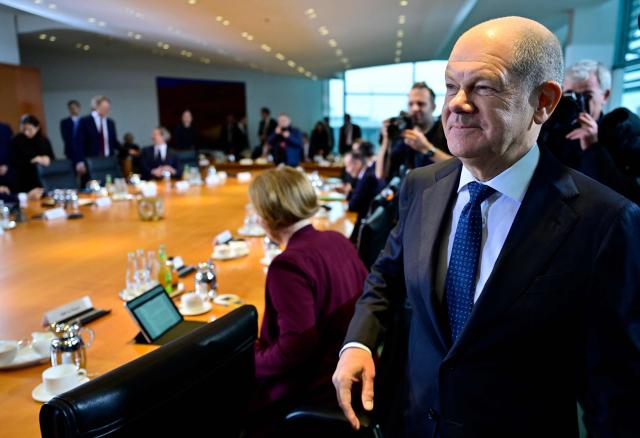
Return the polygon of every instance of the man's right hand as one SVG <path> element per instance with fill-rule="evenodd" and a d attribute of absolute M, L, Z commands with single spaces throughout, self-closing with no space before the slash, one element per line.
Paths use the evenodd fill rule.
<path fill-rule="evenodd" d="M 359 430 L 360 424 L 352 406 L 352 387 L 354 382 L 362 382 L 362 388 L 361 398 L 364 409 L 370 412 L 373 408 L 374 390 L 375 366 L 372 356 L 368 351 L 358 348 L 347 348 L 341 355 L 335 372 L 332 379 L 337 393 L 338 402 L 346 417 L 354 429 Z"/>
<path fill-rule="evenodd" d="M 78 162 L 76 165 L 76 172 L 80 175 L 84 175 L 86 172 L 86 166 L 84 162 Z"/>

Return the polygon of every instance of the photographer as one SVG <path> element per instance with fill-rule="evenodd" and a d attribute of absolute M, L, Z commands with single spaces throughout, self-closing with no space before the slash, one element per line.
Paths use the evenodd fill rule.
<path fill-rule="evenodd" d="M 402 165 L 409 169 L 423 166 L 451 158 L 442 126 L 439 119 L 434 120 L 433 113 L 435 106 L 435 93 L 423 81 L 413 84 L 409 94 L 409 113 L 396 118 L 385 120 L 381 132 L 381 145 L 376 162 L 376 177 L 381 180 L 386 180 L 400 174 Z"/>
<path fill-rule="evenodd" d="M 296 128 L 291 126 L 291 120 L 287 114 L 283 113 L 278 116 L 278 124 L 273 134 L 270 135 L 267 142 L 274 160 L 276 164 L 284 163 L 289 166 L 295 167 L 302 161 L 303 147 L 303 142 L 302 133 Z"/>
<path fill-rule="evenodd" d="M 563 88 L 564 94 L 556 110 L 548 122 L 543 125 L 538 142 L 541 146 L 547 146 L 564 164 L 577 170 L 604 184 L 637 203 L 640 203 L 640 186 L 637 181 L 640 176 L 640 119 L 626 108 L 619 108 L 605 115 L 603 109 L 610 95 L 611 81 L 611 73 L 600 63 L 590 60 L 582 60 L 568 68 L 565 73 Z"/>

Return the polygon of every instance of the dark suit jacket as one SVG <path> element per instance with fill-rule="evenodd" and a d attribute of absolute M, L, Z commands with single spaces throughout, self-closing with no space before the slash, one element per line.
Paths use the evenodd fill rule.
<path fill-rule="evenodd" d="M 351 237 L 352 242 L 356 242 L 360 226 L 360 221 L 366 217 L 370 207 L 371 202 L 384 186 L 376 177 L 375 172 L 375 163 L 367 168 L 361 178 L 355 180 L 353 184 L 353 188 L 349 194 L 348 199 L 348 210 L 357 213 L 357 217 Z"/>
<path fill-rule="evenodd" d="M 182 172 L 180 165 L 179 159 L 175 152 L 168 147 L 166 153 L 164 160 L 159 160 L 155 155 L 154 146 L 152 145 L 143 148 L 140 157 L 140 170 L 142 179 L 149 180 L 156 178 L 151 173 L 152 170 L 163 165 L 168 165 L 173 167 L 177 172 L 176 177 L 180 176 Z"/>
<path fill-rule="evenodd" d="M 351 144 L 347 144 L 347 138 L 344 124 L 340 129 L 339 140 L 339 150 L 340 154 L 344 154 L 350 150 L 351 150 Z M 351 143 L 358 139 L 362 136 L 361 132 L 361 128 L 357 124 L 352 124 L 352 130 Z"/>
<path fill-rule="evenodd" d="M 272 260 L 267 274 L 265 310 L 259 340 L 256 346 L 256 373 L 259 383 L 256 407 L 261 408 L 274 403 L 294 404 L 323 396 L 335 405 L 335 391 L 331 384 L 331 376 L 336 365 L 342 340 L 367 273 L 353 246 L 344 236 L 332 231 L 317 231 L 310 225 L 297 231 L 291 238 L 284 252 Z"/>
<path fill-rule="evenodd" d="M 80 118 L 77 135 L 77 140 L 74 153 L 72 155 L 74 164 L 85 160 L 85 157 L 94 157 L 102 155 L 98 131 L 93 117 L 90 114 Z M 107 128 L 108 132 L 110 156 L 114 156 L 117 154 L 118 144 L 115 125 L 113 119 L 107 118 Z"/>
<path fill-rule="evenodd" d="M 500 254 L 466 326 L 456 343 L 451 347 L 445 308 L 434 295 L 434 276 L 443 224 L 450 216 L 462 164 L 456 159 L 414 170 L 408 175 L 400 194 L 400 222 L 390 235 L 385 249 L 372 268 L 345 341 L 359 341 L 375 351 L 390 317 L 390 304 L 406 299 L 411 309 L 406 362 L 407 395 L 405 424 L 408 436 L 433 437 L 438 429 L 441 437 L 577 437 L 576 400 L 581 401 L 589 430 L 597 437 L 640 437 L 640 322 L 640 208 L 608 188 L 561 164 L 543 149 L 541 159 Z M 397 381 L 386 381 L 383 385 L 398 385 L 405 377 L 397 375 Z"/>
<path fill-rule="evenodd" d="M 266 127 L 266 132 L 265 129 L 265 120 L 261 119 L 259 124 L 258 135 L 260 139 L 261 143 L 266 142 L 269 137 L 276 129 L 277 123 L 273 118 L 269 118 L 268 123 Z"/>
<path fill-rule="evenodd" d="M 64 152 L 65 156 L 69 159 L 73 159 L 73 155 L 75 148 L 75 142 L 77 138 L 77 132 L 74 136 L 74 123 L 72 117 L 68 117 L 60 120 L 60 130 L 61 136 L 63 140 L 64 146 Z M 79 129 L 80 119 L 78 119 L 78 127 Z"/>
<path fill-rule="evenodd" d="M 290 126 L 289 129 L 289 137 L 286 138 L 279 134 L 274 133 L 269 136 L 267 142 L 270 146 L 276 164 L 284 163 L 289 166 L 295 167 L 299 164 L 303 157 L 303 137 L 301 131 L 294 127 Z"/>

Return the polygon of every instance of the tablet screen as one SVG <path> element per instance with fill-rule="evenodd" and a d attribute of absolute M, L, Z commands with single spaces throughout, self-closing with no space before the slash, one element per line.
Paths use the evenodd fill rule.
<path fill-rule="evenodd" d="M 166 293 L 162 286 L 158 286 L 129 302 L 128 301 L 127 306 L 143 330 L 152 341 L 157 339 L 169 330 L 182 321 L 182 317 L 170 298 Z"/>

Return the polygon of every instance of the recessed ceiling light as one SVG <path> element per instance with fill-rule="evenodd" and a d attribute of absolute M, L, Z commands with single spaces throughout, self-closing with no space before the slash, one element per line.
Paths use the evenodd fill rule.
<path fill-rule="evenodd" d="M 34 0 L 34 3 L 37 4 L 41 4 L 44 2 L 41 0 Z"/>
<path fill-rule="evenodd" d="M 403 46 L 403 42 L 401 41 L 397 41 L 396 46 L 397 48 L 401 48 Z"/>
<path fill-rule="evenodd" d="M 197 0 L 188 0 L 188 4 L 193 5 L 195 5 L 197 2 Z"/>
<path fill-rule="evenodd" d="M 399 24 L 405 24 L 406 18 L 404 15 L 400 15 L 398 21 Z"/>
<path fill-rule="evenodd" d="M 45 40 L 47 37 L 47 35 L 45 34 L 40 34 L 39 37 L 40 40 Z"/>
<path fill-rule="evenodd" d="M 266 52 L 271 52 L 271 47 L 266 44 L 262 44 L 261 46 L 262 50 L 264 50 Z"/>
<path fill-rule="evenodd" d="M 96 19 L 92 17 L 91 17 L 86 20 L 90 23 L 95 23 L 96 21 Z"/>
<path fill-rule="evenodd" d="M 349 62 L 349 59 L 345 57 L 346 58 L 342 58 L 341 61 L 342 62 L 346 64 Z"/>
<path fill-rule="evenodd" d="M 396 50 L 395 54 L 397 55 L 395 56 L 400 56 L 402 54 L 402 50 L 401 49 L 397 49 L 399 50 Z"/>
<path fill-rule="evenodd" d="M 331 47 L 336 47 L 337 45 L 337 41 L 334 39 L 330 39 L 328 42 Z"/>
<path fill-rule="evenodd" d="M 283 61 L 286 59 L 285 56 L 281 53 L 277 53 L 275 56 L 278 60 Z"/>
<path fill-rule="evenodd" d="M 54 36 L 50 36 L 49 39 L 50 42 L 55 42 L 57 38 Z"/>
<path fill-rule="evenodd" d="M 301 66 L 300 65 L 297 69 L 298 72 L 302 74 L 306 73 L 305 72 L 305 68 Z"/>
<path fill-rule="evenodd" d="M 325 36 L 329 34 L 329 31 L 325 26 L 321 26 L 318 30 L 320 34 Z"/>
<path fill-rule="evenodd" d="M 83 48 L 84 51 L 89 51 L 90 49 L 90 45 L 84 45 Z"/>
<path fill-rule="evenodd" d="M 408 1 L 406 0 L 401 0 L 400 2 L 400 6 L 406 6 L 408 5 Z"/>
<path fill-rule="evenodd" d="M 134 33 L 131 31 L 130 31 L 126 34 L 130 37 L 133 37 Z"/>
<path fill-rule="evenodd" d="M 289 67 L 294 68 L 296 67 L 296 63 L 292 60 L 289 60 L 287 63 Z"/>
<path fill-rule="evenodd" d="M 224 18 L 221 16 L 216 16 L 215 20 L 219 22 L 223 21 Z"/>
<path fill-rule="evenodd" d="M 400 28 L 397 32 L 397 37 L 399 38 L 403 38 L 404 36 L 404 31 L 401 29 Z"/>
<path fill-rule="evenodd" d="M 250 34 L 247 36 L 247 40 L 252 41 L 254 39 L 253 35 Z"/>
<path fill-rule="evenodd" d="M 134 38 L 137 40 L 140 40 L 142 38 L 141 34 L 135 34 Z"/>
<path fill-rule="evenodd" d="M 225 26 L 229 26 L 230 22 L 229 20 L 225 20 L 221 23 Z"/>
<path fill-rule="evenodd" d="M 307 15 L 311 15 L 315 14 L 315 10 L 312 8 L 311 8 L 305 11 L 306 16 Z"/>
<path fill-rule="evenodd" d="M 247 32 L 242 32 L 241 35 L 243 38 L 247 38 L 248 34 Z"/>
<path fill-rule="evenodd" d="M 343 54 L 343 53 L 342 49 L 337 49 L 335 52 L 337 56 L 342 56 Z"/>
<path fill-rule="evenodd" d="M 311 77 L 312 75 L 312 73 L 308 71 L 306 73 L 305 71 L 305 76 L 307 77 Z"/>
<path fill-rule="evenodd" d="M 170 45 L 166 43 L 162 45 L 162 47 L 164 50 L 168 50 L 170 47 Z"/>
<path fill-rule="evenodd" d="M 55 10 L 56 8 L 57 10 L 57 5 L 52 3 L 48 5 L 49 9 Z"/>
<path fill-rule="evenodd" d="M 100 21 L 99 23 L 98 21 L 98 26 L 103 27 L 107 26 L 106 25 L 106 22 L 102 21 Z"/>

